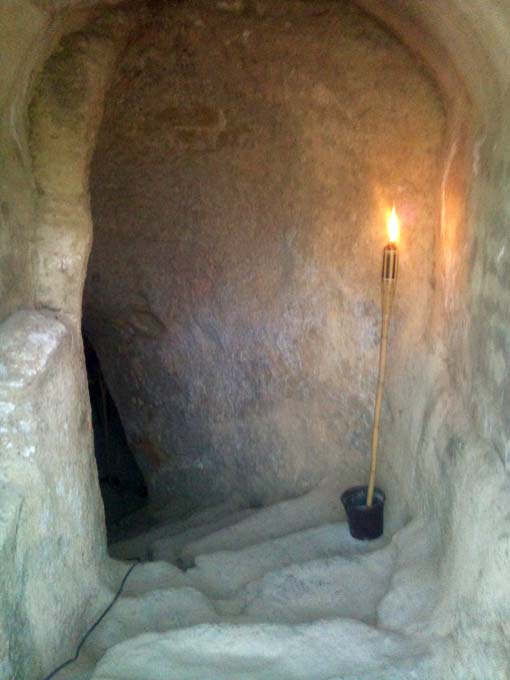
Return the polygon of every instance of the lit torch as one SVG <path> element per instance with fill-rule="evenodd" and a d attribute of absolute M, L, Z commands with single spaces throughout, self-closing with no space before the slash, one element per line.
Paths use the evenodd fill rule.
<path fill-rule="evenodd" d="M 394 205 L 388 220 L 389 243 L 385 247 L 383 253 L 382 280 L 382 326 L 380 350 L 378 379 L 374 415 L 372 438 L 370 473 L 366 505 L 371 508 L 373 500 L 376 473 L 379 425 L 384 383 L 389 322 L 396 285 L 398 269 L 398 249 L 396 244 L 399 230 L 399 222 Z"/>

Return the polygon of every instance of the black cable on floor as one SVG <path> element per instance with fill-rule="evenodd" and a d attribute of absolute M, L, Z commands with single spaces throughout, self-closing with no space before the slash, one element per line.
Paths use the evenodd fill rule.
<path fill-rule="evenodd" d="M 127 580 L 133 569 L 142 561 L 136 558 L 136 562 L 130 567 L 125 575 L 115 596 L 111 602 L 92 626 L 85 634 L 79 643 L 74 657 L 63 663 L 46 676 L 43 680 L 49 680 L 66 667 L 77 660 L 84 644 L 93 630 L 97 627 L 112 608 L 120 596 Z"/>

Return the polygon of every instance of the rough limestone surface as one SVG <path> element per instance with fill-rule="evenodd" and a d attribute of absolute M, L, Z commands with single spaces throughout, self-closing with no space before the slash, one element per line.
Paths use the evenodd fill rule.
<path fill-rule="evenodd" d="M 324 524 L 326 504 L 320 494 L 313 493 L 254 511 L 248 523 L 226 507 L 220 511 L 231 521 L 228 534 L 216 528 L 219 507 L 176 524 L 166 522 L 127 542 L 135 555 L 143 535 L 153 553 L 160 542 L 173 539 L 180 547 L 168 562 L 149 562 L 136 566 L 129 576 L 119 601 L 87 640 L 79 660 L 61 673 L 61 680 L 161 680 L 206 677 L 211 680 L 361 680 L 435 680 L 471 678 L 505 680 L 510 668 L 502 626 L 498 639 L 486 629 L 484 641 L 491 653 L 481 654 L 475 645 L 469 657 L 457 655 L 456 642 L 441 613 L 444 591 L 436 540 L 429 523 L 420 518 L 411 522 L 393 535 L 374 542 L 361 542 L 350 537 L 345 523 Z M 192 528 L 204 532 L 203 551 L 195 544 L 196 564 L 184 572 L 175 566 L 193 545 Z M 313 528 L 298 529 L 295 517 L 314 517 L 317 523 Z M 272 527 L 273 539 L 265 543 L 269 513 L 280 520 Z M 118 574 L 126 574 L 127 565 L 115 564 Z M 506 586 L 499 584 L 501 597 L 506 600 Z M 473 531 L 471 547 L 480 541 Z"/>
<path fill-rule="evenodd" d="M 123 30 L 96 22 L 94 33 L 77 32 L 87 15 L 69 16 L 67 22 L 20 1 L 17 11 L 1 6 L 2 29 L 11 27 L 1 51 L 8 56 L 6 87 L 0 99 L 2 120 L 9 121 L 2 131 L 0 259 L 2 264 L 0 278 L 0 497 L 0 679 L 37 680 L 70 655 L 85 627 L 93 621 L 102 602 L 96 595 L 116 579 L 104 568 L 107 561 L 103 511 L 93 450 L 89 401 L 80 327 L 82 291 L 91 233 L 87 172 L 94 135 L 101 112 L 102 96 Z M 66 31 L 73 33 L 63 41 L 57 54 L 46 61 Z"/>
<path fill-rule="evenodd" d="M 28 678 L 47 669 L 63 654 L 68 654 L 74 641 L 72 632 L 80 626 L 85 599 L 100 588 L 98 566 L 105 558 L 104 522 L 90 437 L 90 410 L 85 397 L 87 388 L 83 365 L 76 355 L 75 348 L 82 340 L 65 321 L 47 313 L 19 312 L 0 325 L 0 549 L 2 558 L 0 574 L 0 673 L 1 679 Z"/>
<path fill-rule="evenodd" d="M 172 540 L 181 545 L 170 561 L 178 564 L 194 544 L 191 529 L 201 529 L 205 536 L 201 548 L 195 543 L 198 564 L 184 572 L 167 562 L 149 562 L 135 567 L 118 602 L 87 640 L 80 659 L 62 672 L 61 680 L 174 679 L 205 677 L 212 680 L 236 680 L 240 678 L 313 680 L 373 678 L 403 680 L 410 668 L 430 668 L 430 639 L 415 629 L 410 637 L 400 629 L 387 630 L 386 612 L 390 621 L 394 610 L 388 605 L 382 617 L 377 608 L 381 600 L 390 599 L 410 625 L 418 620 L 424 627 L 437 597 L 437 589 L 423 588 L 419 574 L 415 581 L 419 593 L 412 599 L 400 584 L 399 573 L 410 566 L 409 556 L 418 553 L 424 565 L 431 566 L 427 533 L 412 523 L 389 541 L 387 537 L 374 542 L 360 542 L 350 537 L 346 523 L 324 524 L 328 506 L 323 495 L 312 493 L 254 511 L 247 522 L 224 508 L 231 525 L 229 533 L 215 529 L 216 509 L 179 524 L 162 523 L 144 535 L 154 553 L 159 542 Z M 273 524 L 270 544 L 262 539 L 268 532 L 270 514 L 279 520 Z M 297 518 L 306 526 L 306 518 L 314 518 L 314 527 L 299 529 Z M 129 540 L 134 555 L 141 536 Z M 126 567 L 119 563 L 116 568 L 125 573 Z M 229 591 L 224 589 L 230 574 Z M 431 677 L 423 673 L 415 678 Z"/>
<path fill-rule="evenodd" d="M 445 0 L 425 3 L 420 0 L 358 0 L 432 68 L 442 92 L 446 111 L 445 143 L 438 173 L 425 191 L 417 188 L 421 208 L 431 210 L 417 217 L 425 228 L 402 248 L 402 277 L 415 268 L 418 275 L 430 271 L 430 304 L 407 282 L 400 288 L 391 348 L 395 369 L 388 374 L 380 479 L 388 494 L 387 515 L 389 530 L 402 525 L 409 516 L 419 519 L 411 531 L 419 536 L 396 533 L 397 554 L 387 594 L 378 605 L 378 622 L 385 630 L 382 635 L 364 622 L 316 625 L 298 631 L 288 624 L 272 624 L 270 630 L 216 627 L 207 604 L 196 592 L 167 598 L 182 619 L 196 624 L 202 616 L 205 627 L 193 641 L 186 630 L 162 632 L 149 620 L 156 588 L 181 588 L 185 577 L 175 565 L 154 562 L 133 575 L 132 590 L 125 593 L 136 598 L 148 594 L 146 606 L 140 600 L 126 604 L 124 623 L 128 636 L 151 628 L 149 644 L 135 637 L 133 646 L 113 648 L 96 673 L 103 678 L 130 677 L 122 666 L 131 657 L 134 664 L 127 671 L 147 678 L 147 662 L 161 653 L 166 668 L 168 649 L 173 657 L 181 652 L 176 677 L 195 676 L 197 651 L 209 677 L 282 677 L 282 664 L 294 656 L 299 666 L 285 669 L 287 678 L 317 671 L 323 678 L 335 678 L 333 666 L 307 667 L 307 651 L 327 651 L 330 641 L 333 654 L 342 654 L 344 646 L 356 654 L 339 660 L 343 680 L 355 661 L 354 678 L 364 662 L 362 678 L 408 680 L 414 676 L 426 680 L 507 680 L 510 632 L 508 485 L 510 426 L 506 405 L 510 384 L 508 230 L 510 221 L 507 196 L 510 161 L 510 7 L 506 0 Z M 16 397 L 16 413 L 1 413 L 0 426 L 7 445 L 0 449 L 0 472 L 2 476 L 0 531 L 0 671 L 2 680 L 36 680 L 68 655 L 75 641 L 112 597 L 126 566 L 109 564 L 98 591 L 92 571 L 97 574 L 105 542 L 94 475 L 90 475 L 90 425 L 88 439 L 78 428 L 80 414 L 85 413 L 82 344 L 78 340 L 81 296 L 91 233 L 86 173 L 95 140 L 89 125 L 96 125 L 101 116 L 101 92 L 108 80 L 100 65 L 113 65 L 110 51 L 118 33 L 101 30 L 98 15 L 81 10 L 102 4 L 93 0 L 19 0 L 0 3 L 2 78 L 0 79 L 0 319 L 25 310 L 2 325 L 2 346 L 16 348 L 20 338 L 18 323 L 36 307 L 48 307 L 54 310 L 46 327 L 61 349 L 43 359 L 45 341 L 26 342 L 15 353 L 14 364 L 27 348 L 26 367 L 41 369 Z M 327 45 L 313 83 L 327 82 L 331 72 L 330 54 L 339 54 L 346 46 L 318 40 L 314 27 L 332 17 L 337 3 L 297 2 L 271 5 L 257 0 L 179 3 L 182 20 L 165 27 L 169 37 L 176 37 L 160 72 L 177 73 L 176 61 L 185 74 L 181 79 L 167 80 L 161 102 L 186 82 L 203 59 L 195 59 L 208 27 L 216 30 L 217 43 L 226 54 L 221 63 L 210 41 L 210 60 L 232 77 L 211 94 L 212 84 L 219 83 L 218 69 L 199 84 L 184 90 L 186 120 L 182 116 L 181 101 L 171 105 L 170 110 L 151 109 L 148 128 L 172 129 L 171 153 L 179 169 L 186 165 L 179 154 L 188 153 L 189 173 L 198 178 L 171 196 L 167 213 L 187 217 L 178 206 L 189 202 L 210 216 L 211 205 L 221 221 L 230 205 L 241 206 L 226 224 L 258 261 L 263 256 L 272 263 L 281 262 L 274 253 L 303 254 L 305 264 L 321 263 L 335 285 L 324 287 L 327 292 L 356 282 L 337 262 L 349 259 L 351 243 L 332 246 L 329 260 L 321 249 L 307 249 L 307 236 L 298 230 L 303 221 L 309 227 L 310 243 L 327 243 L 319 238 L 328 225 L 338 233 L 338 224 L 350 224 L 343 209 L 341 220 L 322 176 L 332 178 L 336 163 L 322 165 L 324 148 L 337 152 L 337 139 L 328 130 L 337 131 L 338 118 L 329 119 L 330 93 L 312 90 L 301 108 L 295 98 L 296 83 L 317 43 Z M 303 306 L 282 306 L 277 294 L 276 303 L 267 292 L 280 288 L 268 286 L 264 293 L 265 280 L 278 281 L 278 266 L 262 280 L 245 275 L 255 293 L 252 297 L 239 279 L 231 280 L 220 301 L 231 302 L 239 290 L 240 307 L 251 313 L 252 299 L 263 297 L 256 327 L 266 330 L 248 344 L 255 367 L 268 344 L 283 356 L 302 356 L 284 344 L 288 336 L 269 332 L 264 311 L 272 307 L 285 322 L 308 328 L 295 319 L 316 318 L 318 309 L 330 309 L 314 296 L 288 296 Z M 240 140 L 247 131 L 249 149 L 250 120 L 258 121 L 265 93 L 263 82 L 277 84 L 270 108 L 272 125 L 260 136 L 265 172 L 258 171 L 259 155 L 245 156 L 247 164 L 235 164 L 230 176 L 221 175 L 211 184 L 210 165 L 217 145 L 228 143 L 229 108 L 224 104 L 235 92 L 241 70 L 247 110 L 241 118 Z M 209 557 L 201 564 L 200 546 L 214 545 L 204 539 L 207 530 L 195 523 L 192 530 L 194 546 L 159 532 L 160 545 L 149 545 L 147 551 L 179 551 L 183 545 L 197 561 L 205 587 L 218 591 L 224 586 L 213 579 L 221 556 Z M 192 343 L 185 324 L 181 336 L 192 346 L 203 342 L 204 352 L 226 361 L 232 348 L 223 335 L 218 336 L 226 349 L 216 350 L 214 318 L 198 316 Z M 213 261 L 217 243 L 193 227 L 203 221 L 197 216 L 178 223 L 189 235 L 174 242 L 183 252 L 194 247 Z M 61 505 L 53 483 L 61 477 L 64 463 L 79 458 L 81 463 L 65 467 L 68 482 L 77 498 L 91 501 L 83 520 L 86 531 L 78 526 L 75 503 Z M 236 231 L 262 202 L 252 185 L 259 184 L 274 207 L 275 195 L 281 211 L 274 211 L 270 230 L 248 219 L 246 233 Z M 373 200 L 361 201 L 373 194 L 351 192 L 342 184 L 341 195 L 359 200 L 345 203 L 372 227 L 381 223 Z M 153 22 L 142 12 L 135 23 L 141 34 L 133 34 L 135 52 L 147 26 L 153 27 L 152 35 L 145 33 L 147 45 L 159 45 L 157 14 L 160 8 L 170 12 L 167 3 L 149 2 Z M 281 174 L 271 170 L 276 158 L 292 158 L 290 148 L 299 150 L 308 171 L 298 176 L 310 181 L 295 184 L 301 191 L 285 192 L 284 177 L 296 178 L 296 163 L 284 164 Z M 329 376 L 337 370 L 333 392 L 337 399 L 338 371 L 333 362 L 344 356 L 338 343 L 317 345 L 327 370 L 318 377 L 329 388 Z M 398 153 L 394 167 L 388 159 L 376 171 L 385 202 L 402 175 L 395 167 L 407 161 Z M 202 298 L 210 302 L 209 280 L 224 283 L 215 276 L 205 276 L 206 284 L 178 286 L 180 298 L 199 311 Z M 377 253 L 384 238 L 359 228 L 378 247 L 373 249 L 373 262 L 366 261 L 366 290 L 373 290 L 373 302 L 377 305 Z M 152 337 L 160 326 L 147 314 L 147 300 L 136 300 L 136 326 Z M 255 504 L 274 495 L 286 474 L 261 474 L 265 487 L 249 500 Z M 321 424 L 328 419 L 338 423 L 339 453 L 351 440 L 342 429 L 345 402 L 332 415 L 315 414 Z M 409 648 L 409 637 L 418 629 L 431 643 L 434 655 L 424 667 L 420 656 L 423 646 Z M 296 203 L 296 196 L 320 186 L 331 220 L 317 210 L 317 202 Z M 358 82 L 346 81 L 343 60 L 337 70 L 343 76 L 341 91 L 335 78 L 333 93 L 343 101 Z M 37 114 L 29 105 L 35 90 L 57 105 L 51 117 L 44 105 Z M 41 413 L 30 432 L 19 431 L 27 409 L 36 402 Z M 270 239 L 279 224 L 291 213 L 297 236 L 286 225 L 284 245 Z M 139 63 L 140 80 L 144 72 L 156 74 L 160 48 Z M 414 156 L 414 139 L 419 147 L 420 127 L 410 123 L 405 153 Z M 229 520 L 221 512 L 210 520 L 219 530 L 223 552 Z M 366 40 L 367 51 L 376 50 L 373 66 L 386 62 L 386 52 L 376 40 Z M 265 82 L 259 74 L 269 64 L 264 52 L 273 50 L 286 58 L 271 62 L 271 75 Z M 363 117 L 342 123 L 357 140 L 364 130 Z M 251 373 L 232 372 L 232 383 L 245 407 L 243 377 Z M 292 272 L 307 271 L 306 282 L 314 282 L 314 268 L 302 269 L 300 257 L 289 257 Z M 290 59 L 289 37 L 282 28 L 296 29 L 299 56 Z M 15 455 L 6 446 L 16 441 L 20 452 L 36 451 L 36 464 Z M 45 173 L 41 158 L 55 164 L 50 187 L 40 180 Z M 250 184 L 253 201 L 241 201 L 232 188 Z M 349 305 L 339 306 L 340 323 L 353 330 Z M 402 55 L 401 67 L 406 70 L 407 54 L 392 38 L 390 53 Z M 227 482 L 239 489 L 247 459 L 238 464 L 239 475 Z M 82 677 L 89 679 L 98 658 L 91 653 Z M 259 569 L 275 567 L 264 547 Z M 345 456 L 345 478 L 360 467 Z M 68 539 L 68 551 L 64 557 L 53 536 Z M 80 30 L 75 51 L 64 35 Z M 266 414 L 274 412 L 281 423 L 278 399 L 272 400 Z M 426 240 L 432 236 L 425 226 L 435 222 L 432 254 Z M 366 139 L 366 148 L 384 138 L 384 131 Z M 50 501 L 50 533 L 41 524 Z M 404 175 L 423 179 L 418 163 Z M 295 475 L 292 494 L 303 487 L 303 476 Z M 148 135 L 136 135 L 125 143 L 126 157 L 130 146 Z M 61 194 L 62 184 L 76 180 L 75 190 Z M 165 251 L 161 277 L 165 280 L 167 263 L 175 262 Z M 89 17 L 94 25 L 88 38 L 81 32 Z M 311 142 L 302 132 L 310 129 L 317 144 L 311 153 Z M 227 313 L 219 317 L 230 330 L 235 326 Z M 228 604 L 218 605 L 218 616 L 228 617 Z M 241 444 L 253 447 L 246 426 Z M 179 269 L 175 280 L 194 281 Z M 380 88 L 374 86 L 369 98 L 382 98 Z M 339 3 L 341 16 L 350 16 L 346 3 Z M 100 639 L 98 649 L 101 655 L 110 642 Z M 85 553 L 93 560 L 78 560 L 85 540 Z M 409 104 L 415 95 L 390 100 Z M 252 636 L 260 633 L 260 645 L 254 650 Z M 268 650 L 273 640 L 279 641 L 273 657 Z M 367 357 L 376 353 L 375 345 L 364 348 Z M 233 526 L 230 533 L 242 545 L 242 538 Z M 370 22 L 356 36 L 362 43 Z M 292 142 L 265 146 L 267 139 Z M 58 584 L 40 575 L 57 574 Z M 373 31 L 389 40 L 381 25 Z M 143 203 L 150 184 L 136 198 Z M 152 256 L 144 240 L 137 247 Z M 280 26 L 269 49 L 270 32 Z M 62 433 L 65 425 L 72 426 L 67 440 Z M 312 450 L 319 463 L 317 436 Z M 40 603 L 52 605 L 43 617 Z M 260 470 L 272 457 L 260 457 Z M 176 176 L 168 166 L 166 175 L 173 182 Z M 182 388 L 181 374 L 170 373 Z M 262 47 L 259 60 L 253 36 Z M 64 562 L 73 566 L 64 572 L 58 572 Z M 133 1 L 130 12 L 145 6 Z M 48 57 L 58 51 L 39 77 Z M 233 264 L 225 248 L 225 266 Z M 205 485 L 199 480 L 195 487 L 200 494 Z M 390 78 L 390 92 L 400 78 Z M 292 73 L 284 71 L 288 55 Z M 262 530 L 268 541 L 279 539 Z M 186 13 L 192 9 L 192 31 Z M 250 238 L 256 228 L 263 238 Z M 264 31 L 256 31 L 253 24 L 264 25 Z M 438 185 L 440 205 L 433 196 Z M 124 196 L 126 185 L 121 185 L 118 196 Z M 86 63 L 88 48 L 94 63 Z M 307 422 L 308 412 L 295 425 Z M 275 188 L 264 183 L 267 174 Z M 405 148 L 400 136 L 396 148 Z M 300 430 L 299 444 L 307 438 Z M 255 174 L 250 159 L 257 159 Z M 374 671 L 374 658 L 382 662 Z M 135 664 L 146 663 L 140 673 Z M 299 343 L 307 333 L 297 333 Z M 190 477 L 200 466 L 190 468 Z M 233 603 L 237 612 L 239 601 Z"/>
<path fill-rule="evenodd" d="M 426 325 L 433 284 L 433 261 L 444 116 L 441 100 L 431 80 L 406 49 L 386 31 L 349 3 L 262 2 L 255 13 L 204 1 L 187 6 L 161 5 L 131 41 L 110 88 L 91 171 L 94 239 L 85 292 L 84 325 L 100 359 L 132 447 L 156 501 L 180 508 L 225 501 L 229 496 L 256 505 L 308 489 L 327 475 L 337 475 L 345 487 L 366 478 L 378 353 L 381 252 L 386 240 L 386 212 L 395 200 L 403 222 L 401 273 L 392 333 L 403 339 L 391 361 L 393 367 L 418 343 Z"/>

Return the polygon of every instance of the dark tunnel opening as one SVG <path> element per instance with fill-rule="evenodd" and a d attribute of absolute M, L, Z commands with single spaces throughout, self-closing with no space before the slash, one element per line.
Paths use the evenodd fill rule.
<path fill-rule="evenodd" d="M 104 503 L 106 526 L 109 541 L 113 540 L 121 529 L 125 518 L 146 505 L 148 492 L 142 473 L 128 444 L 124 428 L 117 407 L 106 382 L 97 353 L 89 339 L 84 333 L 84 347 L 91 407 L 95 455 L 102 498 Z"/>

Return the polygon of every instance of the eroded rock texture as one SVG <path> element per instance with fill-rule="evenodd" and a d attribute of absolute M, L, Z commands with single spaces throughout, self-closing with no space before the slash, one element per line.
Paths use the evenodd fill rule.
<path fill-rule="evenodd" d="M 132 446 L 155 499 L 183 506 L 215 502 L 233 494 L 255 504 L 303 491 L 327 475 L 338 475 L 347 485 L 366 478 L 378 351 L 380 260 L 385 238 L 386 211 L 394 199 L 403 221 L 401 273 L 393 330 L 400 338 L 393 362 L 417 345 L 426 324 L 433 281 L 432 254 L 436 224 L 443 109 L 433 85 L 405 48 L 373 21 L 347 3 L 257 3 L 257 11 L 231 5 L 227 12 L 209 2 L 183 6 L 157 5 L 130 44 L 112 86 L 90 176 L 95 236 L 85 294 L 85 328 L 98 353 Z"/>

